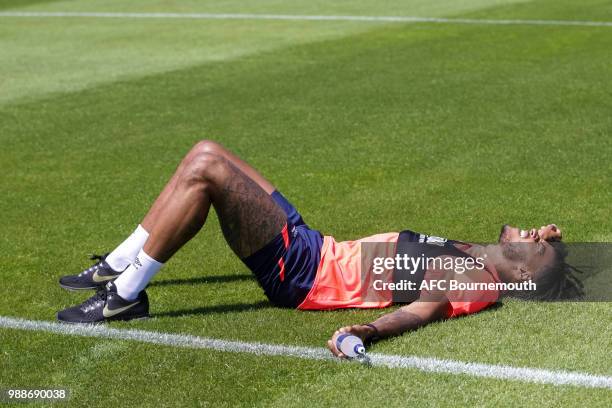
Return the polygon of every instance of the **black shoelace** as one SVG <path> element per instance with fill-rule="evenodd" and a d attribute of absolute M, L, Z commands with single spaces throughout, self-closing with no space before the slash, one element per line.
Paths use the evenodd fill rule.
<path fill-rule="evenodd" d="M 109 254 L 110 253 L 107 253 L 102 255 L 94 254 L 90 254 L 90 259 L 93 260 L 103 261 Z"/>

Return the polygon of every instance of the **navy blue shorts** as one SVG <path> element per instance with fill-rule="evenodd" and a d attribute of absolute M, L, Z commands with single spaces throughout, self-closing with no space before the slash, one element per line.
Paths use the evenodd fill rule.
<path fill-rule="evenodd" d="M 271 196 L 287 215 L 287 222 L 281 233 L 276 236 L 265 246 L 243 260 L 246 265 L 255 275 L 260 285 L 271 302 L 278 306 L 295 308 L 303 301 L 313 285 L 320 260 L 323 238 L 320 232 L 312 229 L 303 221 L 302 217 L 292 204 L 278 191 L 274 191 Z"/>

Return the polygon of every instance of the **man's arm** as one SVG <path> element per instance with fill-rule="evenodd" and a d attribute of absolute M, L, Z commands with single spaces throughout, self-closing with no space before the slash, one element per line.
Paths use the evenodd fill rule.
<path fill-rule="evenodd" d="M 411 330 L 415 330 L 432 322 L 444 318 L 448 303 L 447 299 L 436 301 L 417 301 L 402 307 L 393 312 L 384 315 L 368 325 L 356 325 L 343 327 L 336 331 L 332 337 L 328 342 L 328 347 L 335 356 L 342 357 L 346 356 L 336 348 L 336 340 L 339 335 L 343 333 L 349 332 L 359 337 L 365 342 L 381 338 L 396 336 Z"/>

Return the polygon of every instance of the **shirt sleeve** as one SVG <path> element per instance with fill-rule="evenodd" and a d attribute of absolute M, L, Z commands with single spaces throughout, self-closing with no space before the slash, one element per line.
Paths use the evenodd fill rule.
<path fill-rule="evenodd" d="M 446 313 L 446 317 L 450 318 L 476 313 L 482 310 L 495 304 L 497 302 L 487 301 L 449 301 Z"/>
<path fill-rule="evenodd" d="M 429 282 L 435 280 L 442 281 L 446 284 L 447 290 L 445 290 L 443 295 L 448 299 L 448 305 L 446 311 L 446 317 L 451 318 L 476 313 L 497 303 L 500 293 L 496 290 L 450 290 L 450 280 L 457 278 L 451 274 L 444 273 L 434 270 L 428 270 L 425 275 L 425 280 Z M 492 274 L 485 270 L 475 278 L 478 283 L 494 283 L 498 280 Z M 437 294 L 433 291 L 421 290 L 421 298 L 428 299 L 434 299 L 440 296 L 439 289 Z M 464 278 L 462 282 L 466 282 Z M 467 282 L 473 281 L 469 280 Z"/>

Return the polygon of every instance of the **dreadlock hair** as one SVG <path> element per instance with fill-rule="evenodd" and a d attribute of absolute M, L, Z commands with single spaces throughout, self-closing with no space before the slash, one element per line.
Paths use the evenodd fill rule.
<path fill-rule="evenodd" d="M 547 301 L 578 300 L 584 297 L 583 283 L 577 278 L 577 274 L 583 272 L 565 262 L 568 254 L 567 246 L 562 241 L 554 241 L 549 243 L 553 246 L 555 255 L 552 263 L 546 266 L 537 273 L 536 287 L 536 291 L 513 291 L 510 296 L 525 300 L 538 301 Z"/>

